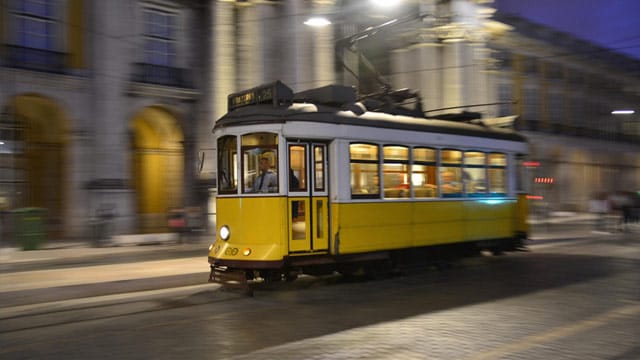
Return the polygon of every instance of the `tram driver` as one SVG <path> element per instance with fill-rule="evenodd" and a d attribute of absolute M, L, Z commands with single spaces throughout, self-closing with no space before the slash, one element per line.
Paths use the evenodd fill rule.
<path fill-rule="evenodd" d="M 259 168 L 260 174 L 255 179 L 253 185 L 253 192 L 260 193 L 274 192 L 277 188 L 277 176 L 271 169 L 270 161 L 268 157 L 261 157 L 259 161 Z"/>

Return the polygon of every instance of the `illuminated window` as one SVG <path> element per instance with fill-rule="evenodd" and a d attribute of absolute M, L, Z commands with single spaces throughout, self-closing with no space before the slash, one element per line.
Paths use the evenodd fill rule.
<path fill-rule="evenodd" d="M 289 161 L 290 165 L 289 176 L 289 191 L 294 192 L 307 191 L 307 179 L 306 160 L 307 146 L 303 144 L 304 145 L 289 145 Z"/>
<path fill-rule="evenodd" d="M 378 198 L 380 193 L 379 174 L 379 157 L 377 145 L 355 143 L 350 145 L 351 192 L 353 198 Z"/>
<path fill-rule="evenodd" d="M 278 184 L 278 155 L 277 151 L 278 143 L 278 138 L 277 134 L 269 133 L 253 133 L 242 136 L 242 157 L 243 193 L 276 193 L 279 191 Z"/>
<path fill-rule="evenodd" d="M 443 197 L 458 197 L 462 196 L 462 174 L 461 170 L 462 156 L 462 152 L 458 150 L 444 149 L 441 153 L 440 182 L 440 192 Z"/>
<path fill-rule="evenodd" d="M 470 196 L 481 196 L 486 195 L 487 191 L 486 162 L 486 154 L 481 152 L 473 151 L 468 151 L 464 153 L 464 166 L 462 174 L 463 185 L 466 193 Z"/>
<path fill-rule="evenodd" d="M 314 165 L 314 177 L 315 175 L 314 184 L 314 191 L 325 191 L 326 188 L 325 183 L 324 171 L 325 151 L 325 145 L 315 145 L 314 148 L 314 157 L 313 161 Z"/>
<path fill-rule="evenodd" d="M 232 194 L 237 192 L 237 167 L 238 163 L 237 152 L 237 140 L 236 136 L 225 136 L 218 139 L 217 146 L 218 144 L 218 192 L 221 194 Z"/>
<path fill-rule="evenodd" d="M 488 155 L 488 167 L 489 191 L 490 195 L 495 196 L 505 196 L 507 192 L 507 174 L 506 170 L 507 164 L 507 159 L 506 154 L 498 153 L 492 153 Z"/>
<path fill-rule="evenodd" d="M 437 194 L 437 185 L 436 158 L 437 152 L 435 149 L 425 148 L 413 148 L 413 161 L 411 179 L 415 198 L 426 198 L 435 197 Z"/>
<path fill-rule="evenodd" d="M 402 198 L 409 197 L 409 177 L 408 173 L 409 167 L 409 148 L 402 146 L 388 145 L 383 147 L 383 153 L 384 163 L 383 167 L 384 181 L 384 198 Z"/>

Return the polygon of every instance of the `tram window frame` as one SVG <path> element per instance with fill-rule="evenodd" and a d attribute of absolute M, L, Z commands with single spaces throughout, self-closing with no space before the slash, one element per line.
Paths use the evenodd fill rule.
<path fill-rule="evenodd" d="M 424 198 L 436 198 L 438 195 L 438 168 L 437 163 L 438 155 L 438 149 L 420 146 L 416 146 L 411 149 L 412 156 L 411 171 L 411 185 L 414 197 L 419 199 Z M 426 157 L 422 158 L 416 152 L 420 150 L 432 151 L 432 157 L 430 160 Z M 424 167 L 424 170 L 420 171 L 420 167 Z M 420 184 L 418 184 L 418 180 L 420 180 Z"/>
<path fill-rule="evenodd" d="M 326 146 L 322 145 L 313 145 L 312 155 L 313 159 L 314 173 L 314 192 L 325 192 L 326 190 L 325 168 L 326 152 Z M 320 150 L 320 153 L 317 151 Z"/>
<path fill-rule="evenodd" d="M 350 181 L 351 199 L 379 199 L 381 194 L 380 187 L 380 146 L 376 144 L 361 142 L 351 142 L 349 146 L 350 174 Z M 354 191 L 356 182 L 356 174 L 361 174 L 363 170 L 361 166 L 365 166 L 371 168 L 365 172 L 373 174 L 370 180 L 372 184 L 365 192 L 358 192 Z M 371 155 L 375 158 L 354 158 L 354 146 L 368 146 L 375 150 Z M 361 182 L 363 178 L 360 176 L 358 180 L 359 185 L 358 188 L 362 188 Z M 354 170 L 355 166 L 359 168 L 357 171 Z M 375 183 L 377 178 L 377 188 Z"/>
<path fill-rule="evenodd" d="M 308 182 L 307 180 L 308 170 L 306 165 L 307 163 L 308 144 L 297 144 L 293 143 L 288 145 L 289 165 L 289 192 L 307 192 L 308 187 L 307 186 Z M 297 147 L 302 148 L 296 151 L 302 151 L 301 157 L 294 156 L 292 150 Z M 291 187 L 294 181 L 293 176 L 298 180 L 298 188 Z"/>
<path fill-rule="evenodd" d="M 382 146 L 383 162 L 382 170 L 383 174 L 383 179 L 382 184 L 384 189 L 383 196 L 386 199 L 395 199 L 410 198 L 410 178 L 409 174 L 410 166 L 410 148 L 404 145 L 390 144 Z M 398 156 L 390 152 L 393 148 L 404 150 L 405 154 Z M 395 179 L 394 179 L 398 173 L 403 178 L 399 184 Z M 390 151 L 386 152 L 388 148 Z M 398 169 L 393 169 L 398 167 L 400 165 Z"/>
<path fill-rule="evenodd" d="M 217 189 L 219 194 L 237 194 L 238 190 L 238 147 L 238 137 L 234 135 L 226 135 L 217 139 Z M 223 184 L 230 184 L 231 186 L 225 188 Z M 224 144 L 230 140 L 232 140 L 232 144 Z"/>
<path fill-rule="evenodd" d="M 279 193 L 280 186 L 279 175 L 279 157 L 278 151 L 279 137 L 277 133 L 265 132 L 244 133 L 241 137 L 241 152 L 242 156 L 241 163 L 241 172 L 242 194 L 275 194 Z M 259 168 L 260 158 L 267 157 L 270 163 L 271 169 L 275 176 L 276 181 L 276 185 L 266 192 L 254 191 L 253 183 L 259 178 Z M 272 139 L 269 141 L 259 141 L 268 136 Z"/>
<path fill-rule="evenodd" d="M 464 193 L 462 177 L 462 158 L 463 150 L 450 148 L 440 149 L 439 156 L 439 161 L 438 174 L 439 178 L 438 187 L 440 197 L 447 198 L 456 198 L 463 197 Z M 444 160 L 444 155 L 450 153 L 459 153 L 456 161 L 448 160 L 450 159 Z M 453 180 L 445 182 L 443 174 L 450 172 L 453 176 Z M 450 188 L 456 191 L 447 191 Z"/>
<path fill-rule="evenodd" d="M 487 181 L 487 168 L 488 156 L 486 152 L 475 150 L 468 150 L 463 152 L 463 161 L 462 180 L 464 193 L 469 197 L 483 197 L 487 196 L 488 190 Z M 470 159 L 482 157 L 482 163 L 475 163 L 470 161 Z M 474 156 L 478 154 L 483 156 Z"/>
<path fill-rule="evenodd" d="M 487 159 L 488 169 L 487 173 L 488 185 L 488 194 L 493 197 L 506 197 L 508 193 L 508 189 L 509 185 L 508 181 L 508 173 L 509 157 L 506 153 L 496 152 L 492 152 L 488 154 Z M 504 191 L 500 192 L 494 191 L 494 178 L 495 174 L 502 174 L 500 176 L 502 184 L 501 189 Z M 492 163 L 491 158 L 496 155 L 500 155 L 504 160 L 502 164 L 496 164 Z"/>

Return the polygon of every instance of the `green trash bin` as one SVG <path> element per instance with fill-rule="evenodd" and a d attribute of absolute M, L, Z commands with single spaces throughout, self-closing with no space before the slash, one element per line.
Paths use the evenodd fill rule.
<path fill-rule="evenodd" d="M 15 235 L 17 243 L 25 250 L 36 250 L 44 241 L 45 233 L 44 228 L 44 224 L 46 209 L 30 207 L 32 208 L 23 208 L 14 210 L 13 213 L 15 221 Z"/>

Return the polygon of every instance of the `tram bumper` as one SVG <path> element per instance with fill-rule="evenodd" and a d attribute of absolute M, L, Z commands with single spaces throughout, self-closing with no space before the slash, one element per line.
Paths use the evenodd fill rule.
<path fill-rule="evenodd" d="M 246 272 L 243 270 L 231 269 L 225 266 L 217 266 L 212 264 L 210 267 L 210 273 L 208 282 L 220 284 L 224 288 L 238 289 L 250 296 L 252 295 L 252 291 L 248 284 Z"/>

